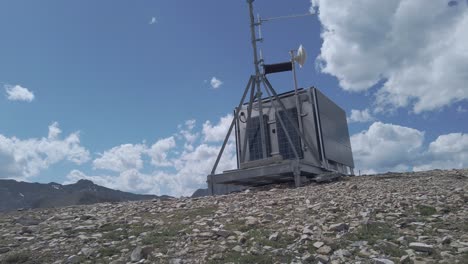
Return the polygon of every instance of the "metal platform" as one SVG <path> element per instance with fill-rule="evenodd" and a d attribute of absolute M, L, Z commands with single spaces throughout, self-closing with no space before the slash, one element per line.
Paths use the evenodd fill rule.
<path fill-rule="evenodd" d="M 299 175 L 299 177 L 313 178 L 314 176 L 329 172 L 329 170 L 314 166 L 303 161 L 291 160 L 284 160 L 276 163 L 263 166 L 225 171 L 221 174 L 209 175 L 207 180 L 210 193 L 213 194 L 220 194 L 227 193 L 226 189 L 233 191 L 247 188 L 248 187 L 296 181 L 295 175 Z M 300 181 L 304 182 L 304 179 Z"/>

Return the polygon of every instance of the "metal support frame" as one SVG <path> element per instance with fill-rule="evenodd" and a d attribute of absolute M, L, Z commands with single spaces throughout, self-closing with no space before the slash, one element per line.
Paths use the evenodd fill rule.
<path fill-rule="evenodd" d="M 286 108 L 282 102 L 281 101 L 273 87 L 271 85 L 269 81 L 266 77 L 263 77 L 262 80 L 264 83 L 266 88 L 270 90 L 280 106 L 283 111 L 285 111 L 285 115 L 288 121 L 292 124 L 294 124 L 292 120 L 293 120 L 288 113 Z M 293 125 L 292 126 L 295 130 L 295 131 L 306 144 L 306 145 L 310 150 L 316 149 L 299 129 L 299 128 Z M 311 152 L 318 162 L 320 162 L 320 160 L 313 151 L 311 151 Z"/>
<path fill-rule="evenodd" d="M 221 148 L 211 172 L 211 175 L 214 175 L 219 162 L 226 145 L 235 123 L 238 118 L 240 111 L 240 109 L 243 104 L 248 91 L 251 84 L 254 80 L 254 76 L 251 76 L 246 87 L 240 102 L 238 106 L 235 111 L 235 114 L 230 126 L 227 134 L 223 142 L 223 144 Z"/>
<path fill-rule="evenodd" d="M 296 188 L 301 186 L 301 177 L 299 165 L 299 156 L 295 146 L 289 134 L 279 113 L 278 109 L 276 105 L 277 104 L 276 100 L 273 100 L 272 96 L 268 89 L 266 89 L 270 99 L 275 110 L 275 116 L 278 120 L 280 124 L 293 151 L 293 153 L 296 159 L 292 166 L 295 184 Z M 285 111 L 284 110 L 285 116 L 289 114 Z M 290 125 L 294 126 L 294 122 Z M 301 118 L 300 115 L 299 118 Z"/>
<path fill-rule="evenodd" d="M 259 20 L 256 24 L 253 11 L 253 4 L 254 0 L 247 0 L 249 9 L 251 41 L 253 52 L 255 71 L 255 75 L 251 75 L 239 104 L 235 111 L 235 113 L 227 134 L 224 140 L 210 175 L 208 175 L 209 187 L 211 194 L 214 194 L 214 177 L 216 170 L 234 126 L 239 119 L 240 111 L 249 90 L 251 88 L 250 98 L 247 113 L 247 127 L 251 120 L 252 110 L 254 101 L 257 100 L 260 120 L 260 127 L 262 150 L 262 158 L 264 159 L 268 157 L 266 145 L 267 143 L 265 137 L 266 133 L 264 123 L 262 122 L 263 118 L 262 93 L 261 84 L 263 83 L 276 112 L 276 117 L 283 129 L 290 145 L 296 158 L 292 165 L 292 169 L 296 187 L 301 186 L 300 163 L 298 152 L 288 132 L 276 105 L 276 102 L 284 112 L 287 120 L 292 126 L 314 156 L 319 161 L 321 160 L 315 156 L 312 146 L 306 138 L 303 133 L 299 95 L 297 89 L 297 83 L 294 64 L 293 66 L 296 98 L 296 104 L 298 115 L 299 128 L 295 126 L 284 105 L 271 85 L 264 75 L 260 71 L 260 64 L 263 60 L 258 60 L 257 45 L 257 41 L 262 41 L 261 37 L 257 40 L 255 29 L 256 26 L 260 26 L 262 22 L 270 20 L 289 17 L 282 17 Z M 241 156 L 241 163 L 245 162 L 247 142 L 247 135 L 244 135 L 243 145 Z M 292 59 L 291 63 L 294 63 L 294 54 L 291 53 Z"/>
<path fill-rule="evenodd" d="M 251 93 L 248 107 L 247 112 L 248 112 L 247 115 L 246 123 L 249 124 L 251 119 L 252 110 L 253 104 L 255 98 L 254 97 L 255 92 L 254 85 L 256 84 L 252 83 Z M 245 162 L 245 158 L 247 151 L 246 152 L 247 142 L 247 138 L 248 137 L 244 136 L 243 144 L 241 150 L 243 151 L 241 154 L 241 163 Z"/>

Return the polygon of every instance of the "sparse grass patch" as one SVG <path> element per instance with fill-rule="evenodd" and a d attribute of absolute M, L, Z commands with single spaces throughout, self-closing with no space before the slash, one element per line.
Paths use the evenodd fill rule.
<path fill-rule="evenodd" d="M 27 251 L 17 251 L 19 252 L 14 252 L 8 253 L 4 259 L 3 258 L 2 263 L 9 264 L 24 263 L 28 261 L 31 257 L 31 252 Z"/>
<path fill-rule="evenodd" d="M 100 232 L 104 232 L 113 231 L 119 228 L 121 228 L 125 229 L 125 226 L 124 225 L 110 224 L 106 224 L 102 226 L 101 226 L 98 231 Z"/>
<path fill-rule="evenodd" d="M 166 223 L 167 221 L 172 222 L 180 221 L 187 218 L 191 219 L 195 219 L 198 216 L 204 217 L 212 215 L 218 210 L 218 207 L 214 206 L 209 206 L 211 207 L 206 207 L 194 208 L 189 210 L 183 209 L 176 211 L 175 213 L 163 216 L 163 219 Z"/>
<path fill-rule="evenodd" d="M 401 256 L 406 255 L 406 252 L 398 247 L 399 246 L 382 245 L 378 247 L 382 253 L 383 252 L 386 255 L 394 257 L 403 257 Z"/>
<path fill-rule="evenodd" d="M 462 231 L 464 233 L 468 233 L 468 222 L 460 222 L 456 224 L 456 229 Z"/>
<path fill-rule="evenodd" d="M 222 263 L 248 264 L 267 264 L 274 263 L 274 259 L 270 256 L 266 255 L 254 255 L 248 254 L 242 255 L 241 253 L 237 252 L 229 252 L 225 254 L 223 254 L 223 256 L 222 261 L 218 260 L 213 260 L 208 262 L 209 264 Z"/>
<path fill-rule="evenodd" d="M 394 240 L 398 237 L 398 233 L 390 224 L 379 222 L 370 222 L 370 223 L 360 226 L 355 232 L 347 234 L 346 238 L 353 241 L 364 240 L 362 241 L 367 241 L 371 244 L 375 244 L 378 240 L 386 240 L 390 241 Z"/>
<path fill-rule="evenodd" d="M 120 254 L 120 251 L 118 249 L 109 247 L 107 247 L 99 249 L 99 253 L 100 253 L 102 257 L 110 257 L 114 255 Z"/>
<path fill-rule="evenodd" d="M 118 230 L 110 231 L 108 232 L 103 234 L 103 239 L 115 241 L 123 239 L 128 237 L 128 233 L 127 233 L 124 228 L 123 230 L 116 231 Z"/>
<path fill-rule="evenodd" d="M 233 222 L 227 223 L 225 225 L 225 229 L 231 231 L 235 231 L 246 232 L 250 230 L 251 228 L 244 224 L 246 223 L 242 221 L 235 219 L 237 220 L 231 221 Z"/>
<path fill-rule="evenodd" d="M 436 209 L 434 207 L 426 205 L 418 204 L 416 207 L 419 212 L 422 216 L 429 216 L 437 213 Z"/>
<path fill-rule="evenodd" d="M 286 248 L 290 243 L 291 245 L 294 241 L 294 237 L 289 236 L 285 234 L 279 234 L 279 239 L 275 241 L 271 241 L 270 242 L 269 237 L 273 232 L 269 230 L 263 229 L 253 229 L 248 232 L 248 238 L 254 238 L 254 241 L 264 246 L 269 246 L 275 248 Z"/>
<path fill-rule="evenodd" d="M 468 264 L 468 252 L 464 252 L 466 253 L 461 254 L 459 257 L 460 262 L 457 263 L 464 264 Z"/>
<path fill-rule="evenodd" d="M 155 229 L 154 228 L 153 226 L 144 226 L 138 225 L 140 226 L 132 226 L 128 227 L 128 235 L 131 236 L 138 236 L 142 233 L 147 232 L 149 232 Z"/>
<path fill-rule="evenodd" d="M 179 224 L 173 224 L 175 225 L 170 225 L 159 231 L 153 231 L 146 235 L 142 240 L 143 245 L 151 245 L 165 252 L 169 244 L 169 242 L 173 241 L 178 237 L 179 233 L 179 231 L 183 229 L 183 226 Z"/>

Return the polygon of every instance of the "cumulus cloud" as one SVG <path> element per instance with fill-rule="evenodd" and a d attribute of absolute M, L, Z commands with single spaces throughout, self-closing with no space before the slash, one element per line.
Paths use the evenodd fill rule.
<path fill-rule="evenodd" d="M 206 188 L 206 178 L 211 172 L 214 163 L 221 147 L 221 141 L 224 137 L 233 115 L 228 114 L 220 119 L 214 126 L 208 121 L 204 123 L 202 130 L 203 138 L 187 136 L 187 134 L 200 134 L 194 131 L 196 120 L 189 120 L 179 127 L 176 136 L 160 139 L 151 146 L 126 144 L 116 147 L 104 152 L 101 156 L 93 161 L 95 167 L 109 170 L 109 173 L 95 173 L 89 175 L 79 170 L 73 170 L 67 175 L 68 182 L 74 182 L 80 179 L 88 179 L 107 187 L 127 191 L 141 193 L 166 194 L 177 196 L 184 195 L 189 197 L 197 188 Z M 226 147 L 217 169 L 217 173 L 230 169 L 236 168 L 237 163 L 235 143 L 231 137 Z M 145 166 L 144 156 L 150 157 L 151 162 Z"/>
<path fill-rule="evenodd" d="M 228 131 L 233 118 L 233 114 L 228 114 L 220 119 L 217 124 L 213 124 L 209 121 L 206 121 L 203 125 L 202 132 L 204 139 L 204 141 L 209 142 L 214 142 L 223 141 Z"/>
<path fill-rule="evenodd" d="M 416 171 L 434 169 L 442 169 L 463 168 L 468 167 L 468 134 L 456 133 L 441 135 L 435 140 L 431 142 L 425 148 L 424 142 L 425 132 L 412 128 L 379 122 L 374 122 L 368 129 L 351 136 L 351 141 L 356 168 L 364 174 L 370 174 L 389 171 Z"/>
<path fill-rule="evenodd" d="M 94 168 L 100 169 L 104 169 L 119 172 L 132 169 L 141 169 L 143 166 L 142 154 L 147 150 L 146 146 L 142 144 L 123 144 L 106 151 L 93 161 Z"/>
<path fill-rule="evenodd" d="M 212 77 L 211 81 L 210 79 L 210 84 L 212 87 L 212 88 L 216 89 L 220 87 L 223 83 L 223 82 L 215 77 Z"/>
<path fill-rule="evenodd" d="M 151 164 L 158 167 L 171 166 L 172 162 L 171 161 L 167 159 L 168 155 L 168 151 L 172 149 L 177 145 L 173 136 L 167 138 L 161 139 L 156 142 L 149 148 L 147 152 L 148 154 L 151 158 Z"/>
<path fill-rule="evenodd" d="M 318 11 L 318 16 L 323 28 L 322 36 L 323 42 L 317 62 L 321 71 L 337 77 L 342 88 L 349 91 L 365 91 L 379 83 L 383 83 L 376 93 L 375 112 L 391 111 L 400 107 L 411 107 L 415 113 L 439 109 L 459 101 L 468 99 L 468 50 L 465 45 L 468 41 L 468 3 L 462 2 L 458 5 L 450 7 L 446 1 L 400 0 L 378 2 L 370 0 L 347 1 L 343 0 L 312 0 L 312 12 Z"/>
<path fill-rule="evenodd" d="M 190 119 L 185 122 L 184 125 L 179 125 L 178 128 L 179 130 L 178 135 L 179 137 L 183 137 L 186 141 L 187 145 L 187 147 L 191 147 L 194 142 L 198 139 L 199 135 L 199 133 L 197 132 L 193 132 L 194 127 L 195 129 L 196 124 L 196 120 L 194 119 Z"/>
<path fill-rule="evenodd" d="M 25 139 L 24 140 L 14 137 L 7 137 L 0 134 L 0 178 L 5 178 L 26 179 L 38 175 L 43 170 L 48 168 L 52 165 L 65 160 L 77 164 L 82 164 L 86 162 L 90 159 L 89 151 L 85 147 L 81 146 L 78 132 L 74 132 L 64 138 L 60 137 L 61 131 L 57 123 L 55 122 L 49 126 L 48 137 Z"/>
<path fill-rule="evenodd" d="M 421 165 L 415 166 L 415 170 L 443 169 L 460 168 L 468 168 L 468 134 L 456 133 L 450 133 L 452 134 L 443 135 L 439 136 L 436 140 L 430 143 L 428 150 L 426 154 L 426 158 L 425 162 L 423 161 Z"/>
<path fill-rule="evenodd" d="M 34 97 L 35 97 L 33 92 L 32 92 L 26 88 L 19 85 L 12 86 L 10 85 L 4 85 L 5 91 L 6 91 L 7 99 L 13 101 L 24 101 L 29 102 L 33 101 Z"/>
<path fill-rule="evenodd" d="M 357 110 L 353 109 L 352 108 L 350 117 L 347 118 L 348 122 L 348 123 L 352 123 L 359 122 L 361 123 L 373 121 L 374 119 L 369 110 L 367 108 L 363 110 Z"/>
<path fill-rule="evenodd" d="M 376 171 L 404 171 L 413 169 L 410 165 L 414 161 L 418 159 L 422 148 L 424 137 L 424 133 L 415 129 L 391 124 L 385 124 L 381 122 L 374 122 L 368 129 L 352 136 L 351 137 L 351 142 L 356 168 L 365 171 L 369 170 Z"/>

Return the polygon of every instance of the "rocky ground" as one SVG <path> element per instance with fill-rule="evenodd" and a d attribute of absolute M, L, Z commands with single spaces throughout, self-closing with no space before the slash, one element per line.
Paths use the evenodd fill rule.
<path fill-rule="evenodd" d="M 445 263 L 468 263 L 468 170 L 437 171 L 347 178 L 333 183 L 293 188 L 286 186 L 273 186 L 223 196 L 188 199 L 155 200 L 120 203 L 110 203 L 49 209 L 40 209 L 0 214 L 0 263 L 227 263 Z"/>

